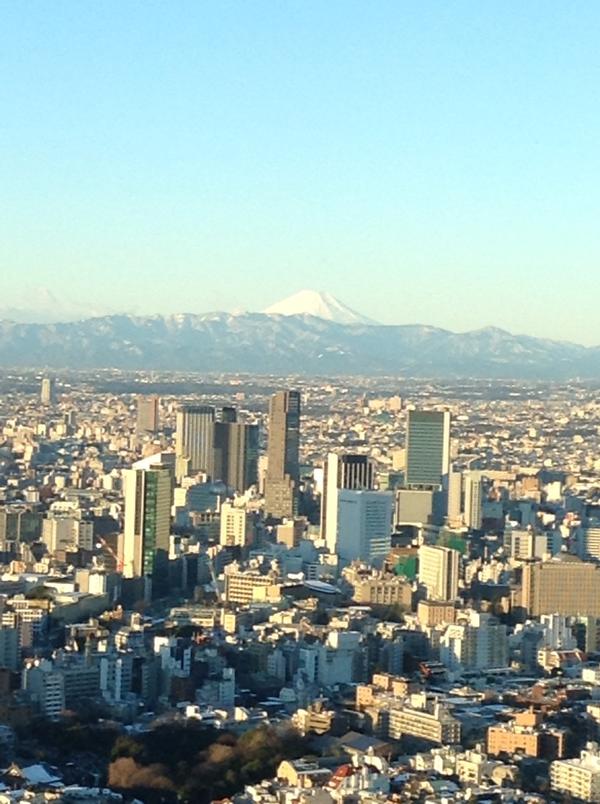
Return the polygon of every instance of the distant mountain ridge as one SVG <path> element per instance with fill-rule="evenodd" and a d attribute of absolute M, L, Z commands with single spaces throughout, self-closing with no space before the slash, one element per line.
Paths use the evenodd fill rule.
<path fill-rule="evenodd" d="M 7 367 L 108 368 L 219 372 L 245 372 L 259 374 L 387 374 L 438 378 L 457 377 L 523 379 L 600 378 L 600 348 L 513 334 L 493 327 L 462 333 L 421 325 L 340 324 L 311 315 L 288 315 L 257 313 L 217 313 L 142 316 L 114 315 L 58 324 L 31 324 L 0 321 L 0 365 Z"/>

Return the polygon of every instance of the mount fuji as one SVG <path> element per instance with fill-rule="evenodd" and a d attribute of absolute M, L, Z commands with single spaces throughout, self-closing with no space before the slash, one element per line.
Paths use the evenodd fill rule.
<path fill-rule="evenodd" d="M 376 322 L 362 315 L 344 304 L 330 294 L 313 290 L 304 289 L 266 308 L 262 312 L 267 315 L 295 316 L 302 315 L 313 316 L 334 323 L 346 325 L 378 325 Z"/>
<path fill-rule="evenodd" d="M 0 311 L 0 366 L 15 368 L 30 367 L 89 369 L 155 370 L 257 374 L 354 375 L 399 375 L 413 377 L 533 379 L 590 379 L 596 381 L 600 378 L 600 348 L 509 333 L 493 327 L 459 333 L 420 324 L 378 325 L 347 307 L 328 294 L 303 291 L 260 312 L 148 315 L 115 314 L 58 323 L 32 323 L 4 320 Z"/>

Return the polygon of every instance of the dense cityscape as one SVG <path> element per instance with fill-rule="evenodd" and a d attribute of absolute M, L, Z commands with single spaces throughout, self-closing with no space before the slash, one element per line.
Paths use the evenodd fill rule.
<path fill-rule="evenodd" d="M 596 384 L 410 380 L 406 378 L 209 376 L 116 371 L 48 372 L 5 370 L 0 376 L 0 545 L 1 555 L 0 700 L 1 802 L 225 801 L 282 803 L 600 801 L 600 390 Z"/>

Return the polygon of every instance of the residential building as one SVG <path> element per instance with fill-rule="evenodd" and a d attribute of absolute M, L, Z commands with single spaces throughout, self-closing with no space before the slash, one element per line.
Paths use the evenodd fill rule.
<path fill-rule="evenodd" d="M 579 801 L 592 802 L 600 802 L 600 752 L 597 743 L 588 743 L 585 750 L 581 751 L 579 758 L 557 760 L 550 765 L 550 778 L 552 790 L 568 794 Z"/>

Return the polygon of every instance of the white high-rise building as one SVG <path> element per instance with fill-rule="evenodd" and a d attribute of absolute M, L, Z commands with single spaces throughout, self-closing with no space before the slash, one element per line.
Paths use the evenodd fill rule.
<path fill-rule="evenodd" d="M 41 385 L 40 400 L 42 405 L 49 405 L 53 404 L 54 400 L 54 384 L 52 379 L 48 377 L 43 377 Z"/>
<path fill-rule="evenodd" d="M 506 625 L 500 623 L 488 613 L 482 613 L 467 609 L 462 615 L 459 622 L 449 625 L 440 638 L 440 661 L 447 667 L 453 670 L 460 669 L 481 669 L 506 667 L 508 663 L 508 641 Z"/>
<path fill-rule="evenodd" d="M 132 469 L 124 471 L 125 517 L 121 562 L 124 576 L 129 578 L 154 575 L 159 568 L 158 564 L 168 558 L 171 515 L 171 507 L 173 491 L 172 473 L 168 467 L 157 466 L 146 470 Z"/>
<path fill-rule="evenodd" d="M 474 473 L 466 473 L 464 481 L 464 522 L 469 529 L 480 530 L 482 525 L 482 484 L 481 475 Z"/>
<path fill-rule="evenodd" d="M 329 453 L 324 465 L 323 480 L 323 491 L 321 505 L 321 537 L 326 543 L 329 552 L 335 553 L 337 548 L 338 530 L 338 493 L 339 489 L 358 490 L 373 490 L 374 478 L 374 470 L 373 463 L 368 456 L 351 454 L 339 455 L 335 453 Z"/>
<path fill-rule="evenodd" d="M 221 506 L 220 515 L 220 544 L 224 546 L 247 546 L 252 540 L 252 525 L 251 520 L 245 508 L 241 507 L 235 507 L 231 502 L 226 502 Z"/>
<path fill-rule="evenodd" d="M 359 559 L 375 566 L 381 565 L 391 548 L 391 536 L 394 495 L 390 492 L 354 490 L 343 489 L 338 491 L 338 529 L 337 552 L 342 563 L 347 564 Z"/>
<path fill-rule="evenodd" d="M 419 582 L 426 588 L 427 598 L 431 600 L 452 601 L 457 597 L 459 572 L 460 553 L 453 549 L 436 545 L 422 545 L 419 550 Z"/>

